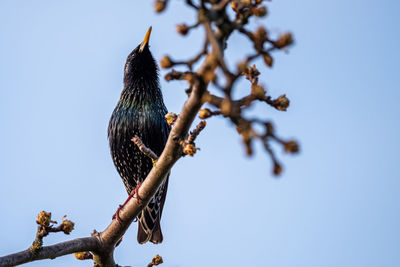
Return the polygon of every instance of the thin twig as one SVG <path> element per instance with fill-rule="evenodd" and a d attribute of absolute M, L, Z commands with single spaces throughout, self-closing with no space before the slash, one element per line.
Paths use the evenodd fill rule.
<path fill-rule="evenodd" d="M 207 123 L 205 122 L 207 121 L 201 121 L 192 132 L 191 132 L 186 140 L 187 143 L 191 143 L 193 144 L 195 140 L 200 133 L 205 127 Z"/>
<path fill-rule="evenodd" d="M 136 144 L 141 152 L 148 157 L 154 161 L 156 161 L 158 160 L 158 156 L 149 148 L 146 146 L 144 144 L 141 139 L 137 136 L 136 135 L 130 140 L 132 141 Z"/>
<path fill-rule="evenodd" d="M 99 239 L 92 237 L 86 237 L 84 238 L 79 238 L 64 242 L 49 246 L 44 246 L 36 253 L 34 253 L 29 249 L 13 254 L 8 255 L 0 258 L 0 267 L 7 266 L 13 266 L 22 264 L 38 260 L 47 259 L 53 259 L 65 255 L 71 254 L 75 252 L 88 251 L 94 251 L 98 249 L 101 245 Z"/>

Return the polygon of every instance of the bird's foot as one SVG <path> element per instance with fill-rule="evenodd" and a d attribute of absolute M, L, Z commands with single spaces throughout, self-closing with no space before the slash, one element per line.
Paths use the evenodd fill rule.
<path fill-rule="evenodd" d="M 115 219 L 117 219 L 118 222 L 122 222 L 122 220 L 119 215 L 119 213 L 121 209 L 123 206 L 124 205 L 119 205 L 119 206 L 116 212 L 112 217 L 113 221 Z"/>
<path fill-rule="evenodd" d="M 139 201 L 141 201 L 141 198 L 139 196 L 138 191 L 141 185 L 141 182 L 139 182 L 134 190 L 132 191 L 131 192 L 125 202 L 121 205 L 120 204 L 116 212 L 113 216 L 112 219 L 117 219 L 118 222 L 122 222 L 122 220 L 119 215 L 120 210 L 128 203 L 131 198 L 135 196 L 135 198 Z"/>
<path fill-rule="evenodd" d="M 122 220 L 119 215 L 120 210 L 124 207 L 133 196 L 132 192 L 128 197 L 126 201 L 121 205 L 120 204 L 116 212 L 113 216 L 112 219 L 117 219 L 118 222 L 122 222 Z"/>
<path fill-rule="evenodd" d="M 141 201 L 141 199 L 138 193 L 140 186 L 141 188 L 142 183 L 140 182 L 138 182 L 136 188 L 134 190 L 134 194 L 137 200 L 140 201 Z"/>

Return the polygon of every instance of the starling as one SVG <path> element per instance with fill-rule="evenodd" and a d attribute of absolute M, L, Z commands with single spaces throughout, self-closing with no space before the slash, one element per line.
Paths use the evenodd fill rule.
<path fill-rule="evenodd" d="M 108 129 L 108 135 L 111 153 L 114 164 L 123 181 L 128 194 L 132 196 L 136 189 L 147 176 L 153 166 L 152 160 L 143 154 L 131 140 L 136 134 L 146 146 L 159 156 L 163 150 L 169 134 L 170 128 L 164 117 L 167 112 L 160 89 L 157 65 L 149 49 L 150 27 L 145 36 L 144 40 L 128 55 L 124 70 L 124 86 L 119 100 L 111 116 Z M 168 176 L 149 203 L 138 216 L 138 233 L 137 238 L 139 243 L 143 244 L 149 241 L 156 244 L 162 242 L 163 238 L 160 226 L 160 220 L 166 196 L 168 181 Z"/>

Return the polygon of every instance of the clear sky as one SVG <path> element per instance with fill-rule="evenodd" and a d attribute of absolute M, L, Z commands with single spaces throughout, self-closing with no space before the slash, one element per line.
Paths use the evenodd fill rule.
<path fill-rule="evenodd" d="M 248 159 L 233 126 L 219 118 L 212 118 L 196 143 L 202 150 L 193 158 L 185 157 L 176 164 L 171 175 L 169 190 L 162 222 L 164 241 L 161 245 L 137 245 L 135 224 L 130 228 L 116 251 L 116 261 L 122 265 L 145 266 L 156 253 L 162 255 L 165 262 L 162 266 L 194 266 L 353 267 L 400 266 L 400 176 L 399 163 L 400 137 L 398 100 L 400 96 L 399 86 L 400 6 L 398 1 L 354 1 L 276 0 L 268 4 L 270 15 L 251 26 L 265 25 L 275 33 L 293 31 L 296 42 L 289 54 L 277 53 L 274 66 L 270 71 L 257 62 L 262 73 L 261 81 L 275 97 L 285 92 L 292 102 L 287 112 L 282 113 L 260 104 L 252 111 L 261 117 L 274 119 L 279 134 L 286 138 L 297 138 L 301 144 L 301 155 L 292 157 L 283 154 L 279 147 L 274 147 L 286 169 L 280 179 L 272 178 L 270 160 L 259 145 L 255 156 Z M 141 42 L 148 27 L 152 25 L 151 50 L 157 59 L 168 53 L 177 59 L 184 59 L 200 50 L 202 37 L 201 30 L 183 39 L 174 32 L 177 23 L 194 21 L 193 13 L 177 0 L 172 0 L 167 12 L 161 15 L 153 14 L 152 1 L 125 0 L 111 1 L 88 0 L 46 1 L 1 0 L 0 5 L 0 211 L 0 256 L 28 248 L 34 238 L 36 214 L 42 210 L 51 211 L 58 221 L 65 214 L 77 224 L 70 236 L 55 233 L 44 240 L 46 245 L 90 234 L 94 228 L 100 231 L 106 227 L 119 204 L 125 200 L 126 192 L 110 158 L 106 132 L 108 121 L 122 88 L 123 65 L 129 52 Z M 186 97 L 184 82 L 167 83 L 162 80 L 162 88 L 168 109 L 178 113 Z M 234 35 L 227 52 L 231 66 L 249 50 L 249 43 Z M 29 266 L 90 266 L 90 262 L 79 262 L 70 256 L 33 263 Z"/>

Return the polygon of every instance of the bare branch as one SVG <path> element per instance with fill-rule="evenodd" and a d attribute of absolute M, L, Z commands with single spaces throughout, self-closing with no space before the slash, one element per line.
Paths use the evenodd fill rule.
<path fill-rule="evenodd" d="M 189 135 L 186 141 L 188 143 L 194 143 L 195 140 L 200 133 L 205 127 L 206 125 L 206 121 L 201 121 L 196 127 Z"/>
<path fill-rule="evenodd" d="M 138 147 L 141 152 L 145 155 L 151 159 L 152 159 L 153 162 L 157 161 L 158 157 L 151 149 L 145 146 L 141 139 L 137 136 L 136 136 L 131 139 Z"/>
<path fill-rule="evenodd" d="M 157 254 L 147 266 L 148 267 L 156 266 L 162 264 L 163 262 L 163 261 L 162 257 Z"/>
<path fill-rule="evenodd" d="M 284 94 L 275 99 L 268 95 L 263 86 L 258 84 L 258 77 L 259 73 L 255 66 L 249 67 L 249 63 L 256 58 L 263 57 L 266 66 L 272 66 L 273 59 L 269 53 L 273 50 L 285 49 L 294 42 L 292 36 L 289 32 L 279 36 L 277 40 L 271 40 L 263 27 L 259 27 L 254 33 L 244 28 L 251 16 L 263 17 L 267 12 L 266 6 L 261 5 L 262 1 L 251 1 L 229 0 L 212 1 L 200 0 L 196 4 L 191 0 L 185 0 L 186 4 L 195 9 L 197 13 L 197 22 L 191 26 L 180 24 L 177 28 L 180 34 L 185 35 L 192 29 L 198 27 L 204 27 L 206 35 L 204 41 L 203 49 L 191 59 L 187 61 L 174 61 L 167 55 L 161 61 L 161 67 L 170 68 L 176 65 L 185 65 L 188 71 L 181 72 L 173 70 L 165 76 L 166 81 L 177 80 L 185 80 L 189 83 L 188 97 L 178 117 L 174 112 L 167 114 L 168 123 L 173 126 L 164 149 L 159 157 L 144 144 L 136 135 L 132 140 L 144 154 L 156 162 L 137 192 L 140 198 L 130 198 L 118 214 L 118 220 L 114 219 L 104 231 L 85 238 L 80 238 L 50 246 L 42 246 L 42 238 L 50 232 L 61 231 L 68 232 L 70 225 L 61 225 L 56 228 L 49 226 L 48 221 L 39 227 L 36 240 L 37 246 L 27 250 L 0 258 L 0 266 L 11 266 L 42 259 L 53 258 L 77 252 L 83 252 L 75 256 L 82 259 L 93 259 L 95 266 L 115 266 L 113 255 L 115 248 L 132 222 L 149 202 L 176 162 L 182 155 L 182 145 L 184 153 L 191 155 L 197 150 L 194 143 L 196 138 L 206 125 L 205 121 L 200 122 L 194 131 L 188 134 L 190 127 L 203 104 L 207 103 L 213 106 L 218 110 L 203 109 L 200 113 L 200 118 L 207 118 L 216 115 L 222 115 L 233 123 L 243 140 L 248 155 L 252 155 L 252 143 L 254 139 L 261 140 L 274 165 L 273 172 L 277 175 L 281 173 L 282 168 L 268 142 L 273 141 L 283 146 L 285 151 L 289 153 L 296 153 L 300 150 L 296 141 L 285 141 L 276 135 L 270 122 L 246 118 L 242 111 L 258 100 L 266 103 L 278 110 L 286 110 L 289 105 L 289 101 Z M 253 44 L 255 53 L 248 56 L 238 66 L 236 71 L 230 71 L 224 57 L 224 51 L 227 41 L 234 30 L 237 30 L 249 38 Z M 232 99 L 232 89 L 242 74 L 251 82 L 251 90 L 248 95 L 236 100 Z M 224 94 L 223 98 L 208 92 L 208 85 L 212 81 Z M 156 12 L 164 12 L 169 0 L 156 0 L 154 7 Z M 226 10 L 229 3 L 236 14 L 233 22 L 228 16 Z M 226 83 L 220 83 L 216 76 L 217 70 L 222 70 Z M 264 132 L 259 133 L 253 126 L 256 122 L 264 125 Z M 200 68 L 194 72 L 191 67 L 205 56 Z M 149 266 L 157 265 L 162 262 L 162 258 L 157 255 Z M 210 43 L 212 51 L 208 50 Z"/>
<path fill-rule="evenodd" d="M 50 246 L 43 246 L 40 251 L 34 253 L 29 249 L 13 254 L 8 255 L 0 258 L 0 267 L 7 266 L 13 266 L 22 264 L 38 260 L 47 259 L 52 259 L 77 252 L 86 251 L 92 251 L 96 250 L 100 247 L 100 243 L 98 239 L 94 237 L 88 237 L 84 238 L 80 238 L 60 243 Z"/>

